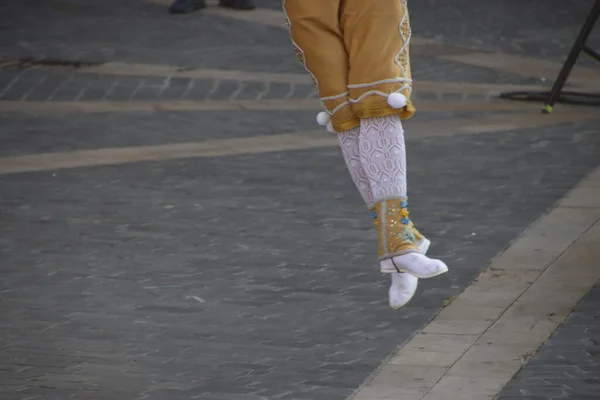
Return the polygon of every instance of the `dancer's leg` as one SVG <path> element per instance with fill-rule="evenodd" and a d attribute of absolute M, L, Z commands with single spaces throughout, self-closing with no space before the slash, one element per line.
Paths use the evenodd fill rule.
<path fill-rule="evenodd" d="M 375 208 L 374 196 L 366 173 L 364 168 L 359 146 L 360 144 L 360 128 L 349 130 L 338 136 L 340 146 L 342 154 L 352 179 L 365 203 L 373 215 Z M 416 244 L 420 248 L 421 252 L 426 253 L 430 245 L 430 241 L 421 234 L 413 225 L 411 220 L 411 226 L 415 234 Z"/>
<path fill-rule="evenodd" d="M 318 118 L 323 125 L 330 121 L 330 129 L 341 133 L 341 139 L 344 144 L 345 135 L 355 139 L 359 136 L 355 128 L 360 124 L 350 104 L 347 91 L 349 63 L 347 50 L 349 43 L 344 43 L 346 37 L 342 38 L 342 27 L 345 23 L 339 20 L 341 13 L 340 4 L 349 4 L 352 0 L 327 0 L 284 0 L 284 7 L 290 23 L 290 32 L 300 61 L 312 76 L 318 88 L 326 113 Z M 412 115 L 412 105 L 405 100 L 398 102 L 398 95 L 395 99 L 385 93 L 384 98 L 385 115 L 397 113 L 406 117 Z M 366 202 L 370 207 L 374 202 L 369 196 L 368 187 L 364 185 L 364 174 L 360 165 L 346 157 L 350 172 Z M 411 282 L 412 277 L 403 273 L 392 274 L 392 280 L 397 282 L 396 292 L 409 293 L 408 301 L 416 288 L 416 280 Z M 393 79 L 394 91 L 409 94 L 407 90 L 408 79 Z M 354 9 L 350 8 L 350 14 L 359 12 L 364 5 L 364 1 L 359 1 Z M 365 97 L 380 92 L 376 91 L 365 91 L 358 97 Z M 378 83 L 375 89 L 388 89 L 387 82 L 382 88 Z M 392 301 L 392 290 L 390 290 L 390 305 L 399 303 Z M 403 291 L 402 282 L 409 283 L 403 286 L 409 289 Z M 365 118 L 371 111 L 361 114 Z M 360 52 L 353 51 L 355 58 Z M 342 15 L 342 19 L 346 21 L 350 20 Z M 357 85 L 360 92 L 363 85 Z M 349 32 L 353 26 L 346 27 Z M 359 36 L 365 32 L 357 31 Z M 357 89 L 349 86 L 350 91 Z M 390 42 L 385 46 L 390 49 Z M 353 164 L 359 169 L 352 169 Z M 353 49 L 357 47 L 355 41 Z M 361 99 L 354 103 L 361 103 Z M 373 9 L 370 5 L 367 9 Z M 382 114 L 378 110 L 377 115 Z"/>
<path fill-rule="evenodd" d="M 369 181 L 362 164 L 359 145 L 359 137 L 360 129 L 356 128 L 338 136 L 342 153 L 351 176 L 365 203 L 373 213 L 374 200 Z M 418 278 L 406 273 L 400 272 L 390 273 L 390 278 L 391 282 L 388 293 L 390 306 L 395 309 L 399 308 L 408 303 L 415 294 L 418 284 Z M 423 254 L 427 252 L 430 245 L 429 240 L 419 234 L 415 243 Z"/>
<path fill-rule="evenodd" d="M 388 116 L 362 119 L 359 137 L 359 149 L 362 164 L 373 193 L 373 201 L 375 202 L 374 217 L 379 237 L 379 255 L 381 271 L 385 273 L 406 272 L 418 278 L 431 278 L 447 271 L 446 265 L 442 261 L 430 259 L 421 252 L 416 243 L 421 236 L 415 228 L 410 219 L 407 200 L 406 157 L 404 134 L 401 122 L 397 114 Z"/>
<path fill-rule="evenodd" d="M 421 253 L 416 243 L 421 236 L 414 227 L 408 215 L 406 181 L 406 159 L 404 137 L 400 118 L 409 118 L 415 111 L 410 100 L 412 81 L 410 68 L 409 45 L 411 33 L 406 0 L 382 0 L 367 2 L 360 0 L 345 0 L 342 9 L 341 24 L 343 28 L 344 40 L 349 57 L 349 93 L 354 112 L 361 120 L 359 138 L 360 157 L 373 194 L 373 213 L 379 236 L 379 257 L 382 272 L 408 272 L 417 277 L 431 277 L 447 271 L 447 267 L 441 261 L 429 259 Z"/>

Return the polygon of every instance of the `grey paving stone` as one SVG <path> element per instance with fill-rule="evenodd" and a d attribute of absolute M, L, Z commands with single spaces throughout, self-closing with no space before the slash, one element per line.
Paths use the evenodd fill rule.
<path fill-rule="evenodd" d="M 314 98 L 315 96 L 315 90 L 314 85 L 294 85 L 292 94 L 291 98 L 297 98 L 301 99 Z"/>
<path fill-rule="evenodd" d="M 108 89 L 107 99 L 115 101 L 130 101 L 134 97 L 135 93 L 143 88 L 144 82 L 144 78 L 141 77 L 123 76 L 112 82 Z"/>
<path fill-rule="evenodd" d="M 241 92 L 238 93 L 236 97 L 237 100 L 253 100 L 261 98 L 261 100 L 266 92 L 267 92 L 268 86 L 266 82 L 244 82 L 244 86 Z"/>
<path fill-rule="evenodd" d="M 186 92 L 186 87 L 171 87 L 169 86 L 159 91 L 159 99 L 162 100 L 181 100 Z M 188 83 L 191 82 L 190 80 Z"/>
<path fill-rule="evenodd" d="M 170 80 L 170 78 L 168 77 L 154 76 L 146 76 L 144 79 L 144 84 L 145 86 L 156 87 L 162 87 L 166 85 Z"/>
<path fill-rule="evenodd" d="M 169 87 L 177 88 L 181 88 L 184 89 L 188 87 L 192 79 L 188 78 L 175 77 L 171 77 L 168 81 L 169 83 Z"/>
<path fill-rule="evenodd" d="M 600 285 L 596 285 L 584 298 L 569 317 L 540 348 L 532 359 L 521 370 L 503 390 L 498 400 L 512 400 L 518 398 L 534 398 L 542 400 L 555 399 L 591 400 L 597 398 L 600 390 L 600 309 L 596 308 L 600 295 Z"/>
<path fill-rule="evenodd" d="M 209 94 L 216 89 L 219 82 L 214 80 L 208 79 L 195 79 L 193 82 L 193 86 L 190 90 L 185 93 L 183 98 L 187 100 L 205 100 L 209 98 Z"/>
<path fill-rule="evenodd" d="M 0 100 L 11 101 L 21 100 L 28 93 L 33 89 L 35 85 L 34 83 L 22 81 L 18 80 L 5 90 L 3 91 L 1 97 L 0 95 Z"/>
<path fill-rule="evenodd" d="M 132 98 L 130 98 L 134 101 L 148 101 L 155 100 L 160 97 L 161 87 L 144 86 L 135 91 Z"/>
<path fill-rule="evenodd" d="M 271 83 L 268 88 L 268 92 L 263 96 L 263 99 L 281 99 L 293 92 L 293 88 L 290 84 L 278 83 Z"/>
<path fill-rule="evenodd" d="M 79 99 L 81 101 L 95 101 L 106 100 L 108 92 L 107 90 L 99 89 L 88 87 L 87 87 L 80 96 Z"/>
<path fill-rule="evenodd" d="M 17 69 L 10 68 L 6 68 L 4 69 L 0 69 L 0 88 L 5 89 L 20 73 L 21 72 Z"/>
<path fill-rule="evenodd" d="M 55 101 L 75 101 L 80 98 L 84 91 L 84 89 L 72 89 L 61 87 L 53 93 L 50 100 Z"/>
<path fill-rule="evenodd" d="M 220 81 L 215 87 L 215 89 L 209 93 L 208 99 L 213 100 L 235 100 L 235 94 L 241 92 L 244 88 L 241 82 L 233 81 Z"/>
<path fill-rule="evenodd" d="M 43 101 L 47 100 L 61 87 L 68 78 L 69 75 L 52 73 L 50 72 L 42 81 L 33 88 L 24 100 L 31 101 Z"/>

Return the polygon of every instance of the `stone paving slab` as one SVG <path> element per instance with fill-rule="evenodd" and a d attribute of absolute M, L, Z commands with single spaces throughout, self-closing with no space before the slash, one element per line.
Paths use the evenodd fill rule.
<path fill-rule="evenodd" d="M 443 307 L 444 301 L 460 293 L 492 258 L 597 164 L 600 144 L 594 121 L 587 125 L 503 133 L 411 140 L 409 146 L 411 193 L 416 219 L 434 242 L 433 254 L 446 258 L 454 271 L 450 275 L 422 284 L 415 301 L 399 312 L 391 312 L 386 303 L 386 282 L 376 271 L 373 258 L 374 232 L 335 148 L 267 154 L 184 160 L 0 176 L 2 191 L 0 210 L 2 273 L 0 300 L 5 310 L 0 319 L 0 347 L 3 352 L 1 398 L 69 398 L 128 399 L 132 398 L 207 399 L 344 399 L 401 343 L 407 340 Z"/>
<path fill-rule="evenodd" d="M 600 391 L 600 285 L 596 285 L 575 308 L 569 317 L 554 333 L 533 356 L 528 363 L 503 390 L 497 400 L 538 400 L 557 399 L 590 400 L 597 399 Z"/>

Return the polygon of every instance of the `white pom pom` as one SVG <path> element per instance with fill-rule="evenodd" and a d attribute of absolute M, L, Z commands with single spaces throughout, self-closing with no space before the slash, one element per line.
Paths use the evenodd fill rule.
<path fill-rule="evenodd" d="M 399 93 L 391 93 L 388 97 L 387 101 L 390 106 L 391 107 L 395 109 L 400 109 L 406 106 L 407 104 L 407 100 L 405 96 L 403 94 Z"/>
<path fill-rule="evenodd" d="M 328 122 L 327 125 L 327 131 L 333 134 L 336 134 L 337 133 L 334 129 L 332 122 Z"/>
<path fill-rule="evenodd" d="M 319 125 L 323 126 L 327 126 L 330 120 L 330 117 L 328 113 L 326 112 L 321 112 L 317 114 L 317 121 Z"/>

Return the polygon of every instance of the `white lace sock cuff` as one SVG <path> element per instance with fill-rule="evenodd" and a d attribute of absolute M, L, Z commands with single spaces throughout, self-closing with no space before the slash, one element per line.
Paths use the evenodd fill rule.
<path fill-rule="evenodd" d="M 404 133 L 400 118 L 396 115 L 389 116 L 361 119 L 359 138 L 359 158 L 367 181 L 372 193 L 369 205 L 370 208 L 382 200 L 391 199 L 407 199 L 407 191 L 406 156 Z"/>

